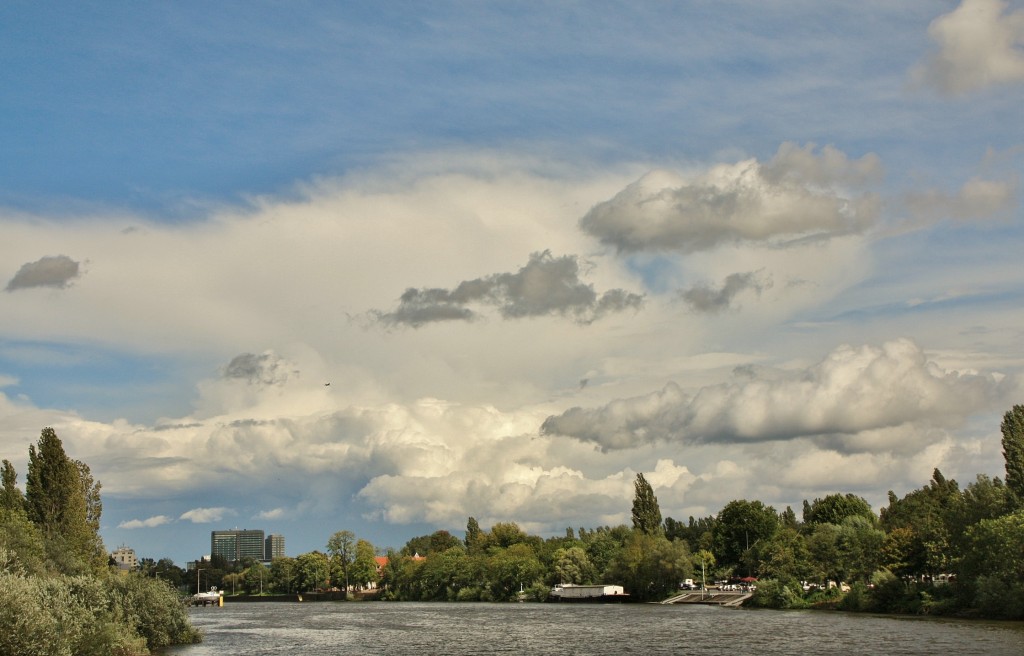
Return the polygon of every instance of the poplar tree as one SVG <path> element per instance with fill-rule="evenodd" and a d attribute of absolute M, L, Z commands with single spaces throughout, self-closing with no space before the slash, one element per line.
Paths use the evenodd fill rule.
<path fill-rule="evenodd" d="M 67 573 L 102 564 L 103 546 L 98 534 L 100 506 L 99 499 L 99 484 L 94 482 L 86 466 L 68 457 L 60 440 L 52 428 L 44 428 L 37 444 L 29 446 L 29 460 L 25 491 L 26 507 L 29 519 L 38 527 L 44 539 L 47 557 L 58 569 Z"/>
<path fill-rule="evenodd" d="M 1012 409 L 1005 413 L 1001 426 L 1003 454 L 1005 461 L 1006 478 L 1005 483 L 1018 505 L 1024 502 L 1024 405 L 1014 405 Z"/>
<path fill-rule="evenodd" d="M 17 487 L 17 474 L 12 464 L 9 460 L 3 459 L 0 471 L 0 479 L 2 479 L 2 489 L 0 489 L 0 509 L 8 510 L 21 513 L 25 513 L 25 502 L 23 494 Z"/>
<path fill-rule="evenodd" d="M 661 531 L 662 517 L 657 499 L 650 484 L 646 480 L 642 473 L 638 473 L 635 482 L 635 494 L 632 509 L 632 518 L 634 528 L 646 534 L 654 534 Z"/>

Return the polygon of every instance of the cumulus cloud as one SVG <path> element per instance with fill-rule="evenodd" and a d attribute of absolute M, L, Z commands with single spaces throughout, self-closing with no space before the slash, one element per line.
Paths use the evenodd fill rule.
<path fill-rule="evenodd" d="M 224 378 L 241 380 L 254 385 L 277 385 L 282 384 L 288 380 L 289 376 L 297 373 L 286 360 L 279 357 L 271 350 L 260 354 L 243 353 L 236 356 L 228 363 L 223 372 Z"/>
<path fill-rule="evenodd" d="M 945 94 L 960 95 L 1002 84 L 1019 83 L 1024 80 L 1024 11 L 1007 12 L 1007 3 L 1000 0 L 964 0 L 958 8 L 935 19 L 929 26 L 928 35 L 938 44 L 938 50 L 911 71 L 912 78 Z"/>
<path fill-rule="evenodd" d="M 547 419 L 542 426 L 542 433 L 570 436 L 611 449 L 627 448 L 654 442 L 667 441 L 688 443 L 781 440 L 803 437 L 849 434 L 908 424 L 944 425 L 961 423 L 970 414 L 989 407 L 993 399 L 1000 397 L 997 377 L 943 370 L 933 362 L 910 340 L 897 340 L 880 346 L 840 346 L 819 363 L 802 370 L 781 373 L 772 379 L 751 378 L 705 387 L 689 395 L 673 382 L 659 391 L 642 396 L 618 400 L 592 410 L 577 407 Z"/>
<path fill-rule="evenodd" d="M 921 221 L 933 221 L 947 218 L 961 221 L 990 219 L 1008 216 L 1011 210 L 1017 206 L 1017 185 L 1011 181 L 996 181 L 973 178 L 964 184 L 954 195 L 938 190 L 932 190 L 908 194 L 905 202 L 913 215 Z"/>
<path fill-rule="evenodd" d="M 853 160 L 829 145 L 817 152 L 813 144 L 802 147 L 785 142 L 770 162 L 762 164 L 752 159 L 729 165 L 719 165 L 690 180 L 664 171 L 651 172 L 625 188 L 614 197 L 593 207 L 580 221 L 581 229 L 621 252 L 674 251 L 685 253 L 709 250 L 724 244 L 747 243 L 780 246 L 799 239 L 824 239 L 859 232 L 877 220 L 878 198 L 866 192 L 855 194 L 846 189 L 863 186 L 880 178 L 880 160 L 872 154 Z"/>
<path fill-rule="evenodd" d="M 182 513 L 179 519 L 191 521 L 193 523 L 209 523 L 221 521 L 224 517 L 235 514 L 231 509 L 223 507 L 214 507 L 210 508 L 196 508 Z"/>
<path fill-rule="evenodd" d="M 580 281 L 580 263 L 577 257 L 570 255 L 555 257 L 548 251 L 532 253 L 527 264 L 514 273 L 500 273 L 462 282 L 452 290 L 437 288 L 419 289 L 411 288 L 401 295 L 398 309 L 387 313 L 375 311 L 370 314 L 378 321 L 387 326 L 404 325 L 415 327 L 442 321 L 472 321 L 479 316 L 471 307 L 477 305 L 495 307 L 503 318 L 508 319 L 547 316 L 563 316 L 582 324 L 590 323 L 608 314 L 641 307 L 644 296 L 615 288 L 598 295 L 593 286 Z"/>
<path fill-rule="evenodd" d="M 750 290 L 758 294 L 771 285 L 770 281 L 766 282 L 761 280 L 756 272 L 730 274 L 725 280 L 721 288 L 716 289 L 706 284 L 700 284 L 681 291 L 680 296 L 685 303 L 693 310 L 700 313 L 718 313 L 730 308 L 734 299 L 743 292 Z"/>
<path fill-rule="evenodd" d="M 80 274 L 80 263 L 65 255 L 45 256 L 34 262 L 24 264 L 7 284 L 6 291 L 10 292 L 22 289 L 37 287 L 48 287 L 62 289 L 68 287 L 74 279 L 78 278 Z"/>
<path fill-rule="evenodd" d="M 136 519 L 120 522 L 117 528 L 124 529 L 152 528 L 170 523 L 174 520 L 166 515 L 157 515 L 142 520 Z"/>

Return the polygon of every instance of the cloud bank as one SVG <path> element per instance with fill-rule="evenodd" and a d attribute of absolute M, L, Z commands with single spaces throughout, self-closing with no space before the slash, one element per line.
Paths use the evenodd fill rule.
<path fill-rule="evenodd" d="M 928 359 L 918 346 L 909 340 L 897 340 L 878 347 L 839 347 L 814 366 L 801 370 L 780 373 L 772 379 L 750 379 L 702 388 L 691 395 L 673 383 L 649 395 L 619 400 L 594 409 L 574 408 L 543 421 L 542 433 L 569 436 L 610 449 L 624 449 L 657 442 L 701 443 L 787 440 L 795 438 L 859 433 L 920 423 L 942 427 L 961 422 L 963 417 L 987 407 L 993 398 L 1005 397 L 1009 389 L 1000 392 L 1000 381 L 994 377 L 943 370 Z"/>

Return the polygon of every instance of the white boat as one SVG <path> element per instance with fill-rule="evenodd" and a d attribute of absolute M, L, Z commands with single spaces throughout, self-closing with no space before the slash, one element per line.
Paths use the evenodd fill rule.
<path fill-rule="evenodd" d="M 593 603 L 618 602 L 629 601 L 629 595 L 625 593 L 623 586 L 602 584 L 591 585 L 557 584 L 550 590 L 548 600 L 558 602 L 589 602 Z"/>

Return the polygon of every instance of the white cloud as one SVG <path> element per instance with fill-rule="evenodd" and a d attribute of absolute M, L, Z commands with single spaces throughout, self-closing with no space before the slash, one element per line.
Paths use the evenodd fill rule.
<path fill-rule="evenodd" d="M 1009 5 L 1001 0 L 964 0 L 957 9 L 934 20 L 929 27 L 928 34 L 938 45 L 939 50 L 912 71 L 913 78 L 918 82 L 929 85 L 946 94 L 960 95 L 998 85 L 1024 82 L 1024 11 L 1007 11 Z"/>
<path fill-rule="evenodd" d="M 967 415 L 990 408 L 995 398 L 1005 402 L 1011 387 L 1002 384 L 999 377 L 960 373 L 941 369 L 913 342 L 899 339 L 879 347 L 839 347 L 815 365 L 801 370 L 780 372 L 771 378 L 749 378 L 686 392 L 674 382 L 655 393 L 611 402 L 595 409 L 574 408 L 547 419 L 542 427 L 545 433 L 570 436 L 613 449 L 666 441 L 693 442 L 786 440 L 798 437 L 844 435 L 911 424 L 942 426 L 957 425 Z"/>
<path fill-rule="evenodd" d="M 278 508 L 261 511 L 254 516 L 255 519 L 268 520 L 280 519 L 286 517 L 288 513 L 285 508 Z"/>
<path fill-rule="evenodd" d="M 136 519 L 121 522 L 117 525 L 119 529 L 128 529 L 151 528 L 167 524 L 173 522 L 173 519 L 164 515 L 158 515 L 141 520 Z"/>
<path fill-rule="evenodd" d="M 878 158 L 870 153 L 855 161 L 833 147 L 826 147 L 816 153 L 813 145 L 801 147 L 788 143 L 782 145 L 772 160 L 763 164 L 751 159 L 730 165 L 719 165 L 691 179 L 666 171 L 655 171 L 634 182 L 607 201 L 595 205 L 580 221 L 582 230 L 625 253 L 647 251 L 692 253 L 738 242 L 777 246 L 808 239 L 826 239 L 861 231 L 874 223 L 878 215 L 878 200 L 873 195 L 848 191 L 878 180 L 882 172 Z"/>
<path fill-rule="evenodd" d="M 1018 191 L 1016 183 L 1009 181 L 1000 181 L 972 178 L 953 194 L 937 189 L 910 192 L 905 201 L 912 214 L 920 220 L 929 221 L 948 218 L 963 221 L 1010 217 L 1012 210 L 1018 207 Z"/>
<path fill-rule="evenodd" d="M 224 517 L 235 514 L 231 509 L 222 507 L 214 507 L 210 508 L 196 508 L 182 513 L 179 519 L 191 521 L 193 523 L 209 523 L 221 521 Z"/>

